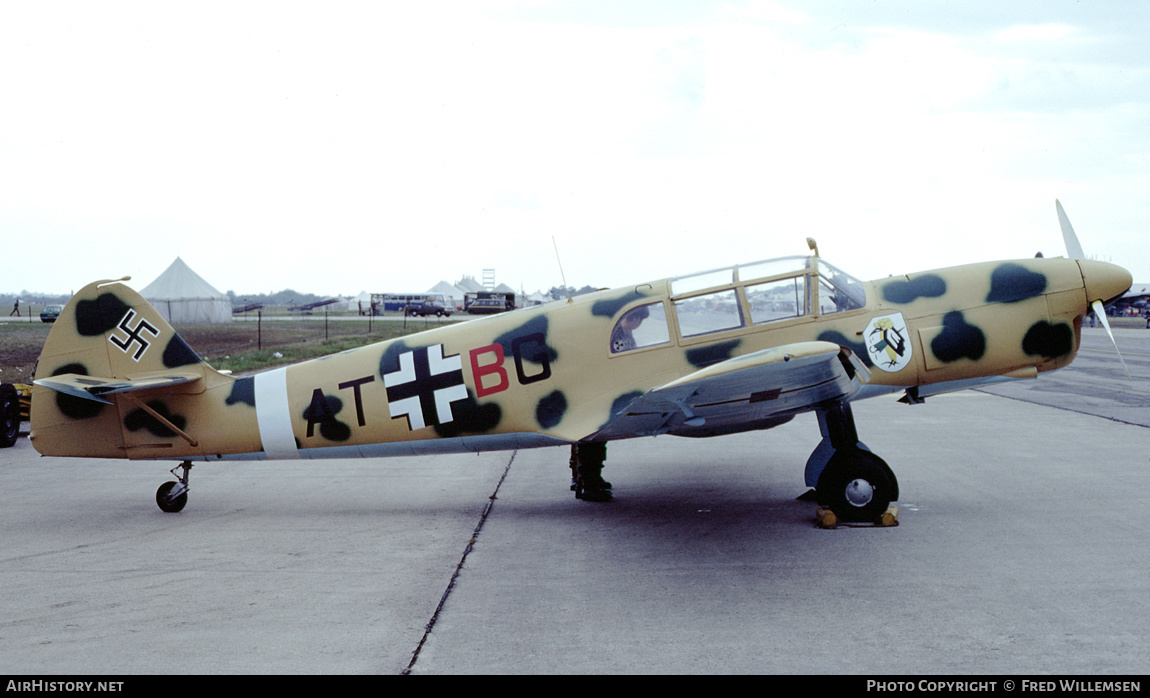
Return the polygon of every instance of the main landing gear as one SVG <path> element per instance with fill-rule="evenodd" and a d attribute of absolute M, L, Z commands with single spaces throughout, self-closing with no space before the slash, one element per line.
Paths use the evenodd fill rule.
<path fill-rule="evenodd" d="M 806 483 L 815 487 L 818 503 L 832 512 L 839 521 L 850 523 L 876 523 L 881 521 L 891 504 L 898 500 L 898 485 L 896 477 L 888 465 L 859 441 L 849 401 L 838 401 L 816 411 L 823 439 L 808 460 L 806 467 Z"/>
<path fill-rule="evenodd" d="M 612 484 L 603 479 L 601 474 L 606 456 L 606 442 L 573 444 L 571 448 L 570 465 L 572 473 L 571 490 L 575 492 L 576 499 L 593 502 L 606 502 L 612 499 Z"/>
<path fill-rule="evenodd" d="M 192 464 L 189 460 L 184 462 L 172 469 L 171 472 L 178 480 L 166 482 L 159 487 L 156 494 L 157 504 L 161 510 L 167 513 L 175 513 L 181 511 L 187 503 L 187 494 L 189 490 L 189 474 Z M 182 470 L 181 474 L 177 475 L 177 470 Z"/>

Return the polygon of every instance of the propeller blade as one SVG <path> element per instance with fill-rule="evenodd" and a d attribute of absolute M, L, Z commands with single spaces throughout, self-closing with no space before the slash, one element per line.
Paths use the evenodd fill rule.
<path fill-rule="evenodd" d="M 1132 381 L 1132 376 L 1118 348 L 1117 342 L 1108 322 L 1104 307 L 1101 300 L 1095 300 L 1091 305 L 1091 307 L 1109 335 L 1115 349 L 1116 353 L 1119 357 L 1131 383 Z"/>
<path fill-rule="evenodd" d="M 1085 255 L 1076 235 L 1060 202 L 1056 199 L 1056 208 L 1068 255 L 1072 259 L 1085 259 Z"/>
<path fill-rule="evenodd" d="M 1076 260 L 1085 260 L 1086 258 L 1080 243 L 1060 202 L 1056 199 L 1056 208 L 1067 251 L 1069 257 Z M 1103 304 L 1101 300 L 1095 300 L 1089 305 L 1106 330 L 1114 346 L 1116 352 L 1130 381 L 1132 382 L 1132 376 L 1120 352 L 1114 335 L 1109 324 Z"/>

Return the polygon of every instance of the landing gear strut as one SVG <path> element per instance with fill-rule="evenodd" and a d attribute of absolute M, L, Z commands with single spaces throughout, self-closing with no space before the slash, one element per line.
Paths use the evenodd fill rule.
<path fill-rule="evenodd" d="M 159 487 L 156 494 L 157 504 L 161 510 L 167 513 L 175 513 L 181 511 L 187 503 L 187 494 L 189 490 L 189 473 L 193 463 L 189 461 L 185 461 L 171 470 L 172 475 L 177 477 L 177 481 L 166 482 Z M 177 470 L 182 470 L 181 474 L 177 475 Z"/>
<path fill-rule="evenodd" d="M 606 455 L 606 442 L 572 444 L 570 461 L 572 476 L 571 490 L 574 491 L 577 499 L 594 502 L 606 502 L 612 499 L 611 483 L 603 479 L 601 474 Z"/>
<path fill-rule="evenodd" d="M 876 522 L 898 497 L 898 485 L 896 477 L 888 465 L 859 441 L 849 402 L 839 401 L 817 411 L 822 440 L 807 462 L 806 471 L 807 484 L 815 487 L 818 503 L 828 508 L 843 522 Z"/>

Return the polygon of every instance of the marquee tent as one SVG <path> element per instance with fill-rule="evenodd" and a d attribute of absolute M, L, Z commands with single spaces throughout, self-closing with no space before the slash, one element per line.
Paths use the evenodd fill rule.
<path fill-rule="evenodd" d="M 442 294 L 446 300 L 447 305 L 458 309 L 462 307 L 464 295 L 464 291 L 452 284 L 446 281 L 442 281 L 437 284 L 428 290 L 428 293 L 436 294 L 437 293 Z"/>
<path fill-rule="evenodd" d="M 175 261 L 154 281 L 139 292 L 169 322 L 175 324 L 219 324 L 232 322 L 232 305 L 229 297 L 213 287 L 178 257 Z"/>

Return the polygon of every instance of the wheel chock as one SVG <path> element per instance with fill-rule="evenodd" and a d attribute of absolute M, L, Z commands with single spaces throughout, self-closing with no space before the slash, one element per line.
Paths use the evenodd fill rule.
<path fill-rule="evenodd" d="M 830 529 L 836 528 L 839 523 L 838 517 L 828 507 L 820 506 L 816 509 L 815 520 L 817 525 L 821 528 Z M 878 527 L 885 527 L 898 526 L 898 510 L 897 505 L 892 504 L 887 509 L 879 518 L 870 525 Z M 865 526 L 866 524 L 853 524 Z"/>
<path fill-rule="evenodd" d="M 834 528 L 837 526 L 838 520 L 837 516 L 828 508 L 820 506 L 816 510 L 816 516 L 815 514 L 816 524 L 821 528 Z"/>

